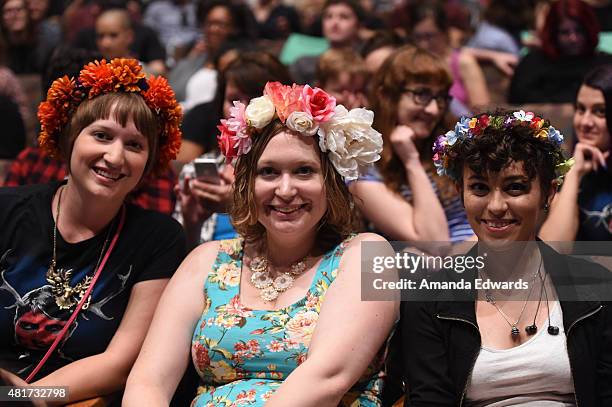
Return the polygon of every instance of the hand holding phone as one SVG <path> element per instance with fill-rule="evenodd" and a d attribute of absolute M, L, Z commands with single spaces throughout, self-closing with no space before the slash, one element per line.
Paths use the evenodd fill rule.
<path fill-rule="evenodd" d="M 217 160 L 213 158 L 196 158 L 194 161 L 194 166 L 197 179 L 201 181 L 210 183 L 215 184 L 221 184 L 221 179 L 219 173 L 219 169 Z"/>

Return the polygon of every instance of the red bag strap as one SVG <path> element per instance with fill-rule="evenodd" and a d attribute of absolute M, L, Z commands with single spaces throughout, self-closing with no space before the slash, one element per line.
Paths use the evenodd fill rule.
<path fill-rule="evenodd" d="M 102 260 L 92 279 L 92 280 L 87 290 L 77 305 L 71 316 L 50 347 L 44 356 L 38 364 L 25 380 L 28 384 L 32 380 L 48 360 L 51 355 L 65 336 L 68 330 L 78 315 L 84 304 L 89 297 L 99 276 L 104 268 L 108 259 L 114 248 L 124 224 L 126 208 L 124 204 L 121 211 L 121 215 L 118 227 Z"/>

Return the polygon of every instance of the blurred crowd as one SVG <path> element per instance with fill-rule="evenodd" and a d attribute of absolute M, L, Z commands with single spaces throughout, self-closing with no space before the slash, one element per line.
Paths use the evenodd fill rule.
<path fill-rule="evenodd" d="M 181 184 L 176 188 L 177 179 L 194 178 L 193 160 L 202 155 L 219 156 L 216 150 L 217 122 L 228 115 L 232 100 L 246 101 L 260 94 L 267 80 L 321 86 L 347 108 L 365 106 L 375 111 L 378 130 L 382 132 L 388 145 L 375 174 L 366 174 L 365 181 L 378 180 L 391 199 L 412 200 L 410 189 L 420 188 L 407 180 L 403 165 L 407 152 L 416 151 L 434 189 L 426 185 L 431 199 L 440 198 L 450 230 L 420 236 L 414 229 L 383 220 L 376 199 L 363 204 L 364 225 L 395 239 L 462 239 L 471 236 L 457 198 L 446 185 L 431 177 L 430 145 L 433 138 L 457 118 L 477 112 L 518 106 L 545 114 L 565 135 L 568 152 L 573 149 L 575 130 L 573 121 L 575 98 L 585 75 L 592 69 L 612 62 L 612 3 L 605 0 L 458 0 L 436 1 L 398 0 L 355 0 L 333 1 L 311 0 L 151 0 L 3 0 L 0 39 L 0 101 L 4 130 L 0 148 L 0 184 L 17 185 L 61 179 L 67 174 L 62 164 L 44 155 L 35 145 L 39 127 L 35 111 L 53 80 L 63 75 L 75 76 L 84 64 L 98 58 L 134 57 L 143 64 L 147 73 L 166 76 L 184 110 L 184 140 L 174 169 L 143 184 L 132 199 L 143 206 L 172 214 L 199 229 L 200 224 L 223 213 L 231 191 L 217 186 L 192 184 L 189 197 L 200 192 L 200 210 L 183 216 L 180 205 L 188 203 Z M 194 231 L 193 246 L 206 237 L 217 238 L 232 230 L 226 218 L 220 234 L 215 234 L 218 222 L 199 233 Z M 372 197 L 374 182 L 353 186 L 354 193 Z M 418 195 L 416 208 L 427 209 L 428 193 Z M 222 172 L 225 186 L 232 184 L 232 169 Z M 406 50 L 407 45 L 428 51 L 426 56 Z M 406 93 L 412 95 L 408 105 L 401 100 Z M 423 67 L 414 61 L 421 58 Z"/>

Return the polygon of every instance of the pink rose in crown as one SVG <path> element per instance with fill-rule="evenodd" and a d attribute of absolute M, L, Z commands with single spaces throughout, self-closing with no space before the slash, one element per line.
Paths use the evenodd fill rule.
<path fill-rule="evenodd" d="M 312 88 L 308 85 L 305 85 L 302 91 L 302 100 L 304 111 L 312 116 L 315 121 L 320 123 L 328 121 L 334 113 L 334 110 L 336 106 L 336 99 L 328 94 L 320 88 Z"/>
<path fill-rule="evenodd" d="M 290 86 L 284 85 L 279 82 L 268 82 L 265 87 L 264 94 L 270 97 L 276 109 L 277 114 L 282 123 L 285 123 L 290 114 L 301 109 L 302 107 L 300 101 L 303 86 L 297 85 Z"/>
<path fill-rule="evenodd" d="M 245 111 L 245 105 L 239 101 L 233 101 L 233 107 L 229 108 L 230 113 L 230 117 L 225 123 L 226 127 L 231 131 L 235 133 L 243 132 L 246 128 Z"/>
<path fill-rule="evenodd" d="M 225 120 L 221 120 L 221 125 L 216 126 L 220 132 L 217 138 L 220 151 L 225 156 L 227 161 L 230 161 L 237 157 L 238 150 L 237 147 L 239 137 L 236 137 L 236 133 L 230 130 L 227 126 L 227 120 L 223 119 Z"/>

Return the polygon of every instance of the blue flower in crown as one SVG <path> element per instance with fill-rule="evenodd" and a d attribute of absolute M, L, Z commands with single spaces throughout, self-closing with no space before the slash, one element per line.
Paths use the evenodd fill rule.
<path fill-rule="evenodd" d="M 457 132 L 450 130 L 445 135 L 447 143 L 447 144 L 451 146 L 455 144 L 457 141 L 459 137 Z"/>
<path fill-rule="evenodd" d="M 552 126 L 550 126 L 548 130 L 548 137 L 551 141 L 555 142 L 556 145 L 561 145 L 564 139 L 562 134 L 556 129 Z"/>
<path fill-rule="evenodd" d="M 459 122 L 456 123 L 454 132 L 458 135 L 464 135 L 468 134 L 470 128 L 469 126 L 470 118 L 466 117 L 462 117 Z"/>

